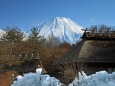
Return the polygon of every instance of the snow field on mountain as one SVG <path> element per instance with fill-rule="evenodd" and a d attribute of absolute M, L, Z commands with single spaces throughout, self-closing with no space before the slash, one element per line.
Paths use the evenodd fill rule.
<path fill-rule="evenodd" d="M 114 72 L 111 74 L 109 74 L 105 71 L 99 71 L 101 72 L 96 72 L 96 73 L 89 76 L 88 76 L 83 72 L 78 74 L 78 77 L 75 78 L 75 80 L 73 80 L 71 84 L 67 85 L 70 86 L 115 86 L 115 72 Z M 42 75 L 41 73 L 42 69 L 40 68 L 36 70 L 36 73 L 32 73 L 24 74 L 24 76 L 20 76 L 22 75 L 17 76 L 17 81 L 14 81 L 12 85 L 10 86 L 65 86 L 64 84 L 60 83 L 60 81 L 54 77 L 50 77 L 50 76 L 46 74 Z"/>
<path fill-rule="evenodd" d="M 39 35 L 45 37 L 43 38 L 49 39 L 47 38 L 52 36 L 60 39 L 61 43 L 62 42 L 66 41 L 67 43 L 74 44 L 79 40 L 83 33 L 83 32 L 84 31 L 80 30 L 84 28 L 82 27 L 70 19 L 68 18 L 61 17 L 58 17 L 54 18 L 50 20 L 45 23 L 38 26 L 38 28 L 40 31 Z"/>
<path fill-rule="evenodd" d="M 5 32 L 4 30 L 0 29 L 0 39 Z"/>

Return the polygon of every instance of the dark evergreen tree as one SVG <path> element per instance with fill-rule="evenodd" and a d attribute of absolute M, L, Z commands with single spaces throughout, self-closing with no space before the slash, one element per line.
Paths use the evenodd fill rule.
<path fill-rule="evenodd" d="M 40 36 L 39 35 L 39 31 L 37 27 L 33 27 L 31 30 L 31 34 L 29 36 L 29 40 L 36 41 L 37 41 L 42 37 Z"/>
<path fill-rule="evenodd" d="M 18 42 L 22 41 L 25 36 L 23 31 L 19 28 L 18 27 L 14 27 L 12 28 L 7 28 L 6 32 L 5 32 L 1 38 L 1 40 L 11 42 Z"/>

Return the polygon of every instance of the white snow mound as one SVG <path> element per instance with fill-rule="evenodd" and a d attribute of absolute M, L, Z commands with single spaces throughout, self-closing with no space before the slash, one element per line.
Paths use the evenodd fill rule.
<path fill-rule="evenodd" d="M 79 72 L 79 77 L 77 78 L 76 76 L 75 80 L 72 80 L 74 81 L 70 84 L 68 85 L 71 86 L 115 86 L 115 72 L 114 72 L 111 74 L 109 74 L 105 71 L 101 71 L 99 72 L 95 72 L 97 73 L 89 76 L 87 76 L 84 72 L 80 73 Z"/>
<path fill-rule="evenodd" d="M 44 74 L 46 75 L 41 75 L 41 73 L 42 69 L 40 68 L 36 70 L 36 73 L 32 73 L 24 74 L 24 76 L 19 75 L 18 77 L 17 75 L 17 81 L 13 81 L 15 82 L 10 86 L 64 86 L 64 84 L 60 83 L 61 82 L 57 79 L 53 77 L 48 76 L 50 75 Z"/>
<path fill-rule="evenodd" d="M 96 72 L 96 73 L 89 76 L 88 76 L 83 72 L 78 74 L 79 76 L 74 79 L 76 80 L 73 80 L 73 82 L 67 86 L 115 86 L 115 72 L 114 72 L 111 74 L 109 74 L 105 71 L 99 71 L 101 72 Z M 13 81 L 15 82 L 10 86 L 65 86 L 64 84 L 60 83 L 60 81 L 54 77 L 50 77 L 50 76 L 46 74 L 44 75 L 41 74 L 42 69 L 40 68 L 36 70 L 36 73 L 32 73 L 24 74 L 24 76 L 19 75 L 18 77 L 17 75 L 17 81 Z"/>

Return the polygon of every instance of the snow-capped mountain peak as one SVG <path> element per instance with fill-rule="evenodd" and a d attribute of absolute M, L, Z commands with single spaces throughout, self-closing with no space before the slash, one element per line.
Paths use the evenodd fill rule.
<path fill-rule="evenodd" d="M 78 41 L 76 40 L 80 40 L 78 39 L 82 36 L 83 32 L 84 31 L 80 30 L 84 28 L 82 27 L 70 19 L 69 18 L 59 17 L 55 17 L 57 18 L 52 18 L 52 19 L 38 26 L 39 31 L 40 31 L 39 35 L 40 35 L 47 39 L 50 35 L 51 36 L 59 38 L 61 42 L 65 41 L 69 43 L 74 44 Z"/>

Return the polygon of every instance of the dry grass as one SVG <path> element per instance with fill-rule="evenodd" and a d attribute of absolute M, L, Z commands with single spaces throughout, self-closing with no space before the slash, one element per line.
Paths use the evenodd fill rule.
<path fill-rule="evenodd" d="M 11 85 L 15 78 L 18 74 L 16 71 L 8 71 L 4 73 L 1 73 L 0 76 L 0 86 L 11 86 Z M 14 76 L 13 77 L 13 75 L 14 75 Z"/>

